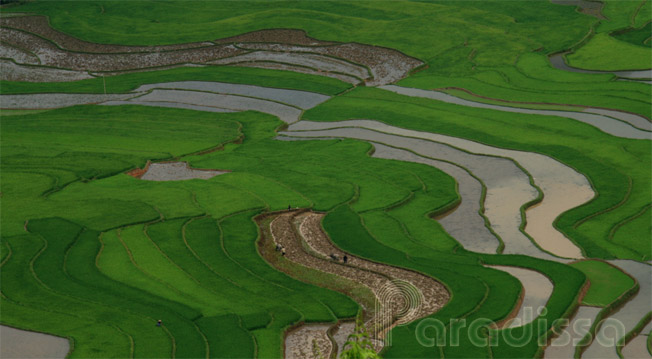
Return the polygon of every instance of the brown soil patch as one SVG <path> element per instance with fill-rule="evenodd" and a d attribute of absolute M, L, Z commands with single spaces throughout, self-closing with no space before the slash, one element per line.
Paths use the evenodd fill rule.
<path fill-rule="evenodd" d="M 39 62 L 43 66 L 69 70 L 78 70 L 110 73 L 114 72 L 160 68 L 185 64 L 204 64 L 254 51 L 269 50 L 304 57 L 309 62 L 311 57 L 318 55 L 356 67 L 369 70 L 371 76 L 365 80 L 366 84 L 375 86 L 393 83 L 406 76 L 417 67 L 422 66 L 423 62 L 392 49 L 355 43 L 340 43 L 316 40 L 308 36 L 303 30 L 281 29 L 261 30 L 209 42 L 199 42 L 173 45 L 151 46 L 130 46 L 99 44 L 83 41 L 51 28 L 46 17 L 40 16 L 25 16 L 0 19 L 0 40 L 5 44 L 4 53 L 16 55 L 11 58 L 19 64 L 27 63 L 24 53 L 33 53 L 28 62 L 33 64 Z M 323 61 L 324 68 L 318 67 L 313 69 L 317 74 L 339 78 L 343 77 L 347 82 L 351 82 L 350 76 L 359 77 L 358 71 L 334 75 L 328 71 L 329 67 L 328 61 Z M 245 66 L 262 63 L 258 67 L 270 66 L 268 61 L 254 59 L 246 62 Z M 293 71 L 299 69 L 291 64 L 286 70 Z M 15 51 L 15 47 L 25 51 Z M 297 72 L 307 72 L 303 69 Z"/>
<path fill-rule="evenodd" d="M 2 28 L 0 35 L 0 40 L 12 46 L 22 48 L 32 52 L 40 59 L 42 65 L 66 69 L 90 71 L 119 71 L 148 68 L 190 63 L 202 63 L 213 60 L 236 55 L 245 52 L 230 45 L 211 45 L 200 47 L 163 52 L 153 51 L 142 53 L 91 53 L 75 52 L 59 48 L 52 42 L 21 30 Z"/>
<path fill-rule="evenodd" d="M 134 169 L 127 172 L 125 173 L 128 175 L 138 179 L 147 172 L 147 169 L 143 169 L 137 168 L 138 169 Z"/>
<path fill-rule="evenodd" d="M 216 43 L 228 43 L 251 42 L 272 42 L 310 46 L 321 46 L 335 44 L 334 42 L 323 41 L 312 38 L 307 35 L 305 31 L 293 29 L 271 29 L 267 30 L 259 30 L 235 36 L 220 39 L 213 41 Z"/>
<path fill-rule="evenodd" d="M 370 70 L 372 78 L 365 80 L 367 85 L 371 86 L 386 85 L 397 81 L 402 78 L 406 77 L 411 71 L 423 65 L 423 62 L 415 58 L 410 57 L 396 50 L 387 48 L 356 43 L 334 43 L 328 46 L 294 46 L 282 43 L 273 43 L 259 43 L 237 44 L 237 46 L 250 50 L 258 50 L 286 52 L 301 54 L 316 53 L 342 59 L 355 64 L 362 65 Z"/>
<path fill-rule="evenodd" d="M 257 221 L 263 232 L 270 231 L 273 242 L 283 249 L 271 254 L 278 257 L 282 257 L 296 264 L 344 278 L 367 288 L 375 296 L 375 315 L 365 323 L 373 339 L 383 339 L 389 329 L 397 325 L 406 323 L 431 314 L 437 311 L 450 299 L 450 295 L 443 285 L 431 278 L 416 272 L 370 261 L 347 253 L 334 246 L 328 237 L 321 228 L 321 220 L 325 214 L 303 211 L 293 211 L 268 215 L 264 221 L 258 216 Z M 344 263 L 344 255 L 348 259 Z M 303 341 L 305 347 L 307 342 Z"/>

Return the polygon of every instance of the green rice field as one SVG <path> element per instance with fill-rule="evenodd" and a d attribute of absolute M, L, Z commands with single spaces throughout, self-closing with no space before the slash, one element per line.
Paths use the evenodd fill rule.
<path fill-rule="evenodd" d="M 651 0 L 606 0 L 563 5 L 552 1 L 203 1 L 81 1 L 5 0 L 0 5 L 0 325 L 21 340 L 3 333 L 0 357 L 28 357 L 31 347 L 43 357 L 90 358 L 615 358 L 634 352 L 652 359 L 649 336 L 652 302 L 652 97 Z M 375 322 L 390 306 L 382 306 L 384 280 L 407 282 L 419 295 L 393 292 L 388 299 L 406 307 L 382 326 Z M 365 356 L 354 356 L 356 346 L 345 340 L 358 317 L 376 344 Z M 401 276 L 408 272 L 440 283 L 439 289 L 421 291 L 426 284 Z M 350 259 L 320 252 L 319 234 Z M 274 248 L 280 236 L 298 239 L 296 248 Z M 300 223 L 304 214 L 324 215 L 314 228 Z M 275 219 L 291 214 L 294 227 L 285 233 Z M 570 332 L 572 321 L 586 320 L 585 333 Z M 593 339 L 602 331 L 615 337 L 610 346 Z M 610 334 L 604 318 L 619 323 L 623 330 Z M 564 336 L 578 340 L 572 344 L 558 344 Z M 300 263 L 297 251 L 311 261 Z M 550 59 L 561 54 L 562 66 Z"/>

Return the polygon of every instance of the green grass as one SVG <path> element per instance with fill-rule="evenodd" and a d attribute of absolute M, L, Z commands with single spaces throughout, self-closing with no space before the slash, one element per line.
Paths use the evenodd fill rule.
<path fill-rule="evenodd" d="M 621 32 L 623 33 L 615 34 L 613 36 L 622 41 L 637 45 L 642 45 L 650 47 L 652 44 L 649 40 L 651 36 L 652 30 L 652 22 L 647 22 L 647 24 L 639 28 Z"/>
<path fill-rule="evenodd" d="M 635 281 L 620 270 L 602 261 L 590 260 L 571 263 L 571 266 L 580 270 L 589 278 L 591 285 L 588 291 L 582 301 L 582 305 L 598 306 L 603 307 L 609 305 L 634 285 Z"/>
<path fill-rule="evenodd" d="M 472 73 L 464 74 L 447 73 L 436 67 L 429 68 L 399 82 L 402 86 L 432 89 L 451 87 L 465 88 L 479 95 L 502 100 L 553 104 L 603 107 L 633 112 L 650 119 L 650 97 L 652 93 L 648 84 L 611 81 L 613 76 L 609 74 L 585 74 L 568 72 L 552 68 L 545 56 L 538 54 L 523 54 L 512 67 L 478 67 Z"/>
<path fill-rule="evenodd" d="M 620 1 L 616 0 L 605 1 L 605 4 L 602 13 L 608 19 L 604 20 L 601 20 L 597 30 L 598 33 L 604 33 L 633 26 L 637 23 L 644 22 L 650 19 L 650 15 L 649 11 L 650 1 L 648 0 Z"/>
<path fill-rule="evenodd" d="M 266 2 L 253 1 L 242 4 L 223 2 L 195 2 L 191 8 L 181 1 L 169 1 L 153 7 L 147 1 L 134 1 L 127 6 L 114 0 L 100 2 L 79 2 L 73 7 L 45 2 L 28 3 L 7 10 L 49 15 L 52 26 L 64 32 L 91 42 L 148 45 L 212 40 L 258 29 L 273 28 L 292 28 L 305 29 L 309 35 L 322 40 L 354 41 L 391 47 L 420 58 L 429 59 L 463 44 L 465 40 L 470 40 L 469 48 L 477 48 L 478 55 L 475 61 L 490 64 L 509 64 L 519 53 L 542 46 L 549 50 L 563 49 L 581 38 L 594 19 L 575 12 L 572 7 L 555 6 L 545 2 L 503 2 L 385 3 L 361 2 L 354 5 L 334 2 L 312 2 L 308 3 L 278 2 L 271 9 Z M 377 31 L 380 24 L 388 25 L 393 31 Z M 447 36 L 431 36 L 445 31 Z"/>
<path fill-rule="evenodd" d="M 300 322 L 329 322 L 355 316 L 360 306 L 341 293 L 296 280 L 266 263 L 257 251 L 258 228 L 251 218 L 265 211 L 301 206 L 328 213 L 322 224 L 337 246 L 363 257 L 415 270 L 442 281 L 452 293 L 451 301 L 431 317 L 448 324 L 451 318 L 502 320 L 512 311 L 520 293 L 520 282 L 504 272 L 483 267 L 483 263 L 526 267 L 547 275 L 555 285 L 545 314 L 529 326 L 492 333 L 517 336 L 540 327 L 547 332 L 554 320 L 572 313 L 586 276 L 594 283 L 583 304 L 609 305 L 631 279 L 600 261 L 584 261 L 568 266 L 523 256 L 479 255 L 464 251 L 429 215 L 460 200 L 453 179 L 431 166 L 368 157 L 373 146 L 356 140 L 284 142 L 272 140 L 282 123 L 269 115 L 254 112 L 219 114 L 135 106 L 79 106 L 51 111 L 2 111 L 1 137 L 2 237 L 0 248 L 2 289 L 2 324 L 64 336 L 74 344 L 71 357 L 280 357 L 283 330 Z M 639 45 L 644 30 L 623 33 L 620 40 L 609 34 L 616 29 L 648 29 L 650 2 L 607 1 L 604 11 L 609 20 L 602 21 L 547 2 L 302 2 L 192 2 L 121 2 L 115 1 L 60 3 L 35 1 L 1 10 L 46 14 L 55 28 L 89 41 L 125 44 L 156 44 L 211 40 L 253 30 L 277 27 L 306 29 L 308 34 L 322 40 L 350 41 L 392 47 L 425 61 L 428 67 L 401 81 L 401 85 L 425 88 L 459 87 L 498 100 L 533 102 L 535 107 L 566 109 L 566 104 L 614 108 L 650 117 L 650 86 L 617 81 L 609 74 L 578 74 L 552 69 L 545 55 L 575 46 L 595 24 L 598 34 L 575 53 L 588 66 L 622 66 L 645 59 Z M 649 259 L 650 142 L 616 138 L 570 119 L 474 109 L 367 88 L 350 89 L 350 85 L 328 78 L 281 71 L 212 66 L 203 68 L 182 68 L 106 77 L 107 92 L 128 92 L 142 84 L 170 81 L 219 81 L 311 91 L 339 96 L 305 113 L 305 119 L 324 121 L 370 118 L 398 126 L 466 138 L 501 147 L 549 155 L 587 175 L 599 196 L 594 200 L 561 216 L 555 224 L 592 257 Z M 424 357 L 524 358 L 540 355 L 535 339 L 514 348 L 501 339 L 496 347 L 474 347 L 468 341 L 469 328 L 461 328 L 462 346 L 423 347 L 415 340 L 418 321 L 393 330 L 393 344 L 382 353 L 387 358 Z M 195 167 L 232 170 L 213 179 L 170 182 L 139 181 L 122 173 L 145 164 L 147 160 L 183 159 Z M 70 92 L 103 93 L 102 78 L 65 83 L 1 83 L 1 93 Z M 610 45 L 619 47 L 628 56 L 601 56 Z M 153 325 L 160 318 L 164 328 Z M 199 155 L 205 149 L 219 150 Z"/>
<path fill-rule="evenodd" d="M 309 91 L 330 95 L 334 95 L 351 87 L 351 85 L 332 78 L 286 71 L 222 66 L 209 66 L 201 68 L 183 68 L 126 74 L 69 82 L 50 82 L 43 83 L 0 81 L 3 94 L 42 93 L 105 93 L 123 93 L 130 92 L 140 86 L 146 84 L 180 81 L 200 81 L 223 82 L 241 84 L 256 84 L 260 86 Z M 2 110 L 4 115 L 7 110 Z"/>
<path fill-rule="evenodd" d="M 652 57 L 649 47 L 639 46 L 625 41 L 621 41 L 607 34 L 597 34 L 586 44 L 573 53 L 567 56 L 568 61 L 571 66 L 585 69 L 600 70 L 626 70 L 630 69 L 635 70 L 649 69 L 651 67 Z M 623 54 L 629 54 L 626 56 L 613 56 L 612 53 Z"/>
<path fill-rule="evenodd" d="M 648 238 L 652 232 L 652 218 L 650 215 L 650 206 L 648 206 L 631 217 L 624 220 L 611 230 L 611 240 L 615 243 L 639 251 L 642 255 L 641 260 L 647 260 L 652 257 L 652 248 L 645 248 L 637 247 L 640 243 L 642 238 Z"/>
<path fill-rule="evenodd" d="M 29 218 L 48 217 L 57 207 L 64 206 L 68 217 L 98 230 L 110 228 L 126 223 L 139 222 L 158 217 L 153 207 L 133 202 L 127 194 L 120 200 L 105 197 L 115 208 L 107 206 L 105 211 L 89 210 L 94 204 L 82 196 L 77 198 L 73 207 L 48 197 L 74 183 L 85 189 L 86 182 L 109 176 L 138 167 L 144 167 L 146 160 L 161 160 L 216 147 L 239 136 L 239 114 L 220 116 L 190 111 L 151 109 L 138 106 L 113 107 L 95 106 L 80 106 L 69 108 L 19 116 L 3 117 L 1 126 L 2 134 L 2 171 L 1 175 L 3 190 L 2 213 L 3 235 L 21 234 L 24 222 Z"/>
<path fill-rule="evenodd" d="M 622 246 L 608 239 L 610 230 L 624 218 L 639 212 L 641 207 L 647 204 L 650 193 L 649 166 L 641 166 L 638 156 L 649 158 L 649 142 L 617 138 L 607 135 L 588 125 L 572 120 L 547 116 L 527 116 L 496 111 L 469 108 L 426 99 L 412 98 L 370 88 L 360 88 L 338 97 L 316 108 L 306 112 L 305 119 L 320 121 L 340 121 L 352 118 L 365 118 L 377 120 L 391 125 L 423 131 L 430 131 L 453 136 L 466 138 L 494 146 L 542 153 L 570 166 L 587 175 L 599 196 L 587 204 L 567 212 L 558 219 L 557 225 L 580 244 L 591 256 L 600 257 L 639 258 L 647 253 L 647 237 L 635 239 L 638 249 Z M 607 211 L 597 216 L 587 217 L 599 211 Z M 573 143 L 571 150 L 567 143 Z M 631 190 L 629 183 L 630 177 L 632 181 Z"/>

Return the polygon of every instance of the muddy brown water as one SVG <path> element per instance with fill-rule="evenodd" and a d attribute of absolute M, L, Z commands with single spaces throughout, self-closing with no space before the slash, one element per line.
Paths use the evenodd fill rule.
<path fill-rule="evenodd" d="M 544 352 L 544 358 L 549 359 L 570 359 L 574 358 L 575 349 L 578 343 L 589 331 L 594 322 L 597 315 L 603 309 L 598 307 L 580 306 L 566 328 L 564 328 L 560 335 L 551 341 L 551 342 Z"/>
<path fill-rule="evenodd" d="M 632 276 L 638 281 L 640 288 L 638 293 L 618 310 L 609 317 L 607 324 L 603 324 L 596 335 L 596 338 L 586 350 L 581 357 L 587 359 L 618 358 L 615 345 L 607 345 L 610 339 L 618 340 L 634 329 L 637 324 L 642 320 L 644 316 L 652 310 L 652 266 L 649 262 L 643 263 L 630 260 L 611 260 L 609 262 Z"/>
<path fill-rule="evenodd" d="M 545 259 L 558 260 L 554 257 L 540 250 L 519 229 L 521 221 L 520 212 L 521 206 L 537 197 L 537 191 L 530 185 L 528 176 L 510 160 L 503 158 L 471 154 L 437 142 L 415 138 L 403 137 L 399 135 L 378 132 L 363 128 L 332 128 L 344 126 L 363 126 L 373 125 L 382 126 L 383 130 L 387 130 L 386 125 L 372 121 L 359 120 L 334 123 L 316 123 L 303 121 L 292 126 L 287 130 L 295 132 L 281 132 L 286 136 L 313 137 L 352 138 L 381 143 L 388 145 L 413 151 L 419 155 L 435 159 L 443 159 L 457 164 L 469 170 L 482 180 L 488 190 L 485 200 L 485 214 L 494 230 L 502 239 L 505 244 L 504 253 L 525 254 Z M 434 134 L 421 133 L 425 136 Z M 545 242 L 547 238 L 538 239 Z M 396 128 L 396 132 L 404 130 Z M 563 257 L 571 253 L 563 253 Z M 575 252 L 579 251 L 575 246 Z"/>
<path fill-rule="evenodd" d="M 484 218 L 480 214 L 481 206 L 482 186 L 480 182 L 463 169 L 453 164 L 447 162 L 434 160 L 419 156 L 406 150 L 391 147 L 378 143 L 373 143 L 375 150 L 372 157 L 390 159 L 420 163 L 440 169 L 455 179 L 458 185 L 458 191 L 461 197 L 461 201 L 457 208 L 437 220 L 451 236 L 461 243 L 464 248 L 470 251 L 489 254 L 496 253 L 499 246 L 499 241 L 489 230 L 485 225 Z"/>
<path fill-rule="evenodd" d="M 532 322 L 539 314 L 541 309 L 545 307 L 553 291 L 553 284 L 548 277 L 539 272 L 529 269 L 510 266 L 503 266 L 487 265 L 487 267 L 499 270 L 506 272 L 515 277 L 520 281 L 523 287 L 524 295 L 518 313 L 507 325 L 508 328 L 519 327 Z"/>

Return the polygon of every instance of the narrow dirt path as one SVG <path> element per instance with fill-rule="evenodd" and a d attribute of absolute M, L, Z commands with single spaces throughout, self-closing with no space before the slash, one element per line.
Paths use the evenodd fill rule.
<path fill-rule="evenodd" d="M 388 330 L 397 325 L 404 324 L 436 312 L 450 299 L 450 295 L 442 284 L 431 278 L 416 272 L 370 261 L 351 255 L 335 247 L 321 228 L 321 220 L 325 215 L 320 213 L 293 211 L 276 215 L 269 225 L 274 242 L 282 248 L 278 253 L 294 263 L 345 278 L 369 289 L 375 296 L 376 307 L 372 318 L 365 323 L 373 339 L 380 340 L 384 339 Z M 291 340 L 286 340 L 286 358 L 293 353 L 313 353 L 313 341 L 320 337 L 324 329 L 304 330 L 300 328 L 289 333 Z M 347 330 L 342 328 L 339 336 L 346 336 Z M 331 353 L 323 353 L 326 358 Z"/>

